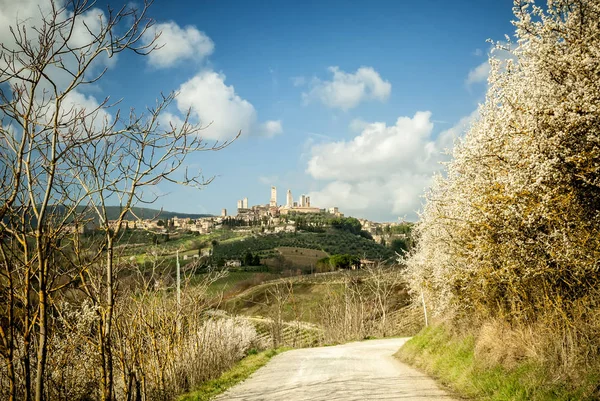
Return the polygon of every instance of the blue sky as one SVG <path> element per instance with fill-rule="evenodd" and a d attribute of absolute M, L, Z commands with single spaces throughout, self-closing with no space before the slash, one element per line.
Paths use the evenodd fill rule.
<path fill-rule="evenodd" d="M 190 168 L 201 168 L 206 177 L 217 176 L 211 185 L 202 190 L 162 186 L 158 190 L 166 194 L 154 205 L 172 211 L 219 214 L 221 207 L 234 212 L 237 200 L 248 196 L 250 205 L 268 203 L 271 184 L 279 189 L 279 203 L 285 203 L 285 190 L 291 189 L 296 199 L 303 193 L 311 195 L 313 205 L 323 207 L 338 206 L 345 214 L 391 222 L 402 216 L 414 221 L 422 200 L 421 196 L 444 157 L 440 153 L 461 133 L 484 96 L 489 39 L 503 40 L 505 34 L 513 34 L 511 0 L 409 2 L 405 1 L 175 1 L 156 1 L 149 13 L 156 21 L 164 47 L 149 57 L 120 54 L 101 83 L 84 94 L 89 98 L 123 98 L 121 108 L 140 108 L 153 103 L 159 93 L 180 90 L 180 96 L 168 115 L 175 122 L 182 111 L 190 106 L 196 119 L 214 123 L 204 132 L 207 139 L 226 139 L 242 129 L 242 137 L 222 151 L 188 156 Z M 0 18 L 12 20 L 10 0 L 0 0 Z M 42 0 L 27 0 L 18 7 L 23 16 Z M 103 1 L 95 5 L 103 10 Z"/>

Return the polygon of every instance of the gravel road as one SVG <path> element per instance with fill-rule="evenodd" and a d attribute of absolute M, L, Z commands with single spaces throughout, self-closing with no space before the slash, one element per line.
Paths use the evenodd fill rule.
<path fill-rule="evenodd" d="M 264 367 L 260 369 L 244 382 L 232 388 L 216 399 L 220 401 L 233 400 L 262 400 L 285 401 L 314 400 L 344 401 L 359 400 L 457 400 L 441 389 L 429 377 L 391 357 L 405 343 L 407 338 L 397 338 L 350 343 L 337 346 L 292 350 L 276 356 Z"/>

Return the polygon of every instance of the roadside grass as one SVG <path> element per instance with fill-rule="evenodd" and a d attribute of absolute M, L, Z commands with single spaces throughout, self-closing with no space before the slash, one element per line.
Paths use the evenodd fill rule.
<path fill-rule="evenodd" d="M 286 348 L 279 348 L 264 351 L 259 353 L 251 353 L 239 362 L 232 368 L 224 373 L 218 378 L 208 381 L 192 392 L 183 395 L 178 398 L 178 401 L 207 401 L 212 399 L 218 395 L 224 392 L 231 387 L 247 379 L 250 375 L 263 366 L 273 357 L 289 349 Z"/>
<path fill-rule="evenodd" d="M 516 400 L 550 401 L 587 400 L 596 399 L 581 388 L 575 389 L 569 387 L 569 383 L 554 379 L 551 372 L 539 363 L 531 361 L 520 361 L 514 368 L 508 369 L 500 365 L 490 366 L 475 356 L 475 339 L 472 335 L 461 337 L 451 334 L 442 324 L 424 329 L 405 344 L 395 355 L 400 360 L 423 370 L 462 396 L 479 400 L 501 401 Z M 589 382 L 592 386 L 597 377 L 589 376 Z"/>

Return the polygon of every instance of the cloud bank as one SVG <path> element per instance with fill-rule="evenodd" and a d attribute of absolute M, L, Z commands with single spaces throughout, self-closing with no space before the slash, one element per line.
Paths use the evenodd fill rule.
<path fill-rule="evenodd" d="M 147 62 L 152 66 L 158 69 L 168 68 L 190 61 L 200 62 L 213 53 L 215 47 L 213 41 L 205 33 L 200 31 L 195 26 L 186 26 L 182 28 L 176 22 L 159 23 L 152 26 L 145 34 L 141 40 L 147 45 L 157 38 L 154 44 L 159 47 L 148 55 Z"/>
<path fill-rule="evenodd" d="M 434 124 L 431 120 L 431 112 L 421 111 L 410 117 L 399 117 L 395 124 L 389 126 L 381 122 L 367 123 L 359 134 L 347 141 L 331 141 L 313 145 L 311 149 L 306 171 L 311 177 L 324 183 L 321 189 L 310 194 L 311 198 L 323 206 L 337 206 L 351 214 L 364 215 L 376 219 L 389 219 L 393 216 L 406 216 L 413 219 L 421 205 L 421 196 L 425 188 L 430 184 L 433 174 L 441 168 L 440 162 L 446 159 L 444 150 L 452 146 L 453 139 L 464 131 L 475 114 L 464 118 L 455 126 L 433 137 Z"/>
<path fill-rule="evenodd" d="M 348 73 L 341 70 L 336 66 L 327 68 L 333 75 L 332 79 L 323 81 L 315 78 L 309 83 L 310 90 L 302 94 L 303 99 L 306 104 L 316 101 L 320 102 L 330 108 L 340 109 L 346 111 L 356 107 L 362 102 L 374 100 L 384 102 L 389 98 L 391 91 L 391 83 L 382 79 L 378 72 L 371 67 L 361 67 L 354 73 Z M 303 85 L 305 81 L 300 76 L 293 79 L 296 86 Z"/>

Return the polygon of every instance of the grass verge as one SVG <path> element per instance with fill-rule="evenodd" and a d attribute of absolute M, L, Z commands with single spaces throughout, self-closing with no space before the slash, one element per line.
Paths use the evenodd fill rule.
<path fill-rule="evenodd" d="M 404 362 L 417 367 L 431 375 L 463 397 L 481 400 L 499 401 L 518 400 L 548 401 L 587 400 L 595 399 L 582 389 L 570 388 L 569 383 L 551 378 L 552 374 L 540 364 L 529 361 L 521 361 L 514 368 L 508 369 L 500 365 L 491 366 L 477 359 L 475 352 L 475 338 L 471 336 L 459 337 L 451 334 L 441 325 L 440 325 L 424 329 L 405 344 L 395 356 Z"/>
<path fill-rule="evenodd" d="M 256 354 L 252 354 L 247 356 L 239 362 L 231 369 L 225 372 L 218 378 L 208 381 L 192 392 L 183 395 L 178 398 L 178 401 L 207 401 L 224 392 L 231 387 L 248 378 L 250 375 L 263 366 L 273 357 L 278 354 L 287 350 L 287 348 L 279 348 L 265 351 Z"/>

